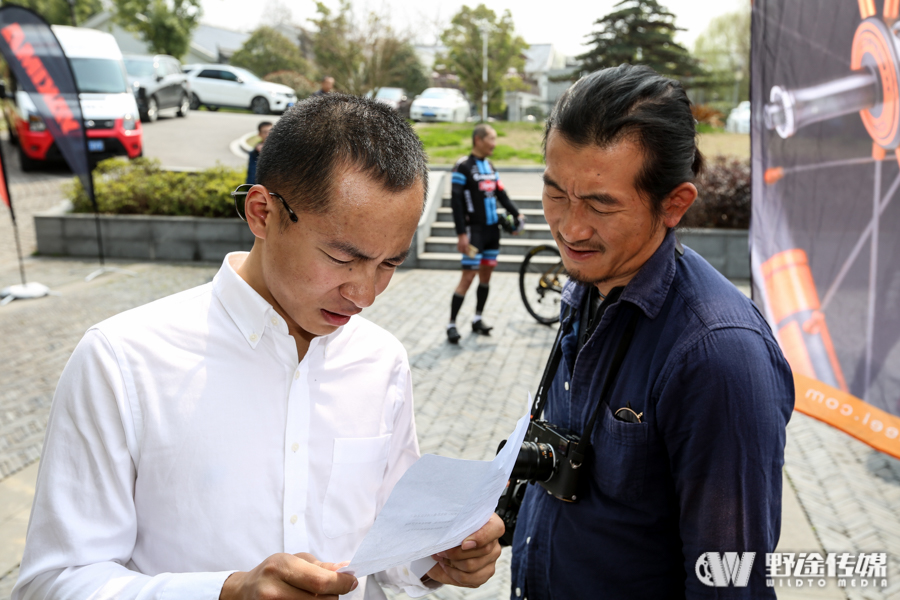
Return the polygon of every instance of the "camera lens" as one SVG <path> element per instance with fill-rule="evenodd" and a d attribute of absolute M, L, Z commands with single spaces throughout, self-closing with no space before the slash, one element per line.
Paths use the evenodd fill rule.
<path fill-rule="evenodd" d="M 525 441 L 522 445 L 511 475 L 513 479 L 540 481 L 548 481 L 554 473 L 554 459 L 552 447 L 548 444 Z"/>

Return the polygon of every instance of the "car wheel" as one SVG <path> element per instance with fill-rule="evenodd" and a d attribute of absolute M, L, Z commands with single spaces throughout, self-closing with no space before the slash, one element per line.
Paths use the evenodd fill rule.
<path fill-rule="evenodd" d="M 20 144 L 19 149 L 19 153 L 21 168 L 23 172 L 27 172 L 34 171 L 39 166 L 39 162 L 27 156 L 24 151 Z"/>
<path fill-rule="evenodd" d="M 270 114 L 270 106 L 268 100 L 262 97 L 258 96 L 253 99 L 250 106 L 251 111 L 256 114 Z"/>
<path fill-rule="evenodd" d="M 178 117 L 186 117 L 189 111 L 192 107 L 192 102 L 185 93 L 181 98 L 178 109 L 177 114 Z"/>
<path fill-rule="evenodd" d="M 159 115 L 158 112 L 158 102 L 155 96 L 151 96 L 148 101 L 146 113 L 147 121 L 152 123 L 157 121 Z"/>
<path fill-rule="evenodd" d="M 201 107 L 201 102 L 198 96 L 194 93 L 191 94 L 190 107 L 191 110 L 197 110 Z"/>

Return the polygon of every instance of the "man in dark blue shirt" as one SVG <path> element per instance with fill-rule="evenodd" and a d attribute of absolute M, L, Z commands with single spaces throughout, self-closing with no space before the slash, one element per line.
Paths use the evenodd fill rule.
<path fill-rule="evenodd" d="M 560 364 L 550 385 L 544 419 L 580 433 L 596 409 L 599 413 L 581 471 L 576 502 L 563 502 L 538 485 L 528 485 L 513 543 L 512 598 L 550 599 L 776 598 L 765 582 L 765 553 L 774 551 L 780 532 L 783 450 L 794 394 L 791 372 L 769 328 L 755 306 L 695 252 L 681 247 L 672 230 L 698 195 L 692 180 L 702 167 L 689 102 L 680 84 L 645 67 L 623 66 L 586 75 L 562 96 L 546 126 L 543 209 L 572 281 L 564 289 Z M 620 344 L 628 349 L 607 393 L 601 397 L 601 389 Z"/>

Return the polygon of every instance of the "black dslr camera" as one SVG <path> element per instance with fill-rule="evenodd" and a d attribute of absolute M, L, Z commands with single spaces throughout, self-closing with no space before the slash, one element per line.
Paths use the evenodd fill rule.
<path fill-rule="evenodd" d="M 504 522 L 506 530 L 499 543 L 504 546 L 511 546 L 519 510 L 525 494 L 527 484 L 536 482 L 557 498 L 569 502 L 577 501 L 578 467 L 571 460 L 572 452 L 580 441 L 580 437 L 571 431 L 546 421 L 531 421 L 514 466 L 506 489 L 499 499 L 496 512 Z M 498 453 L 505 445 L 507 440 L 503 440 L 498 448 Z"/>
<path fill-rule="evenodd" d="M 540 420 L 546 400 L 547 391 L 556 373 L 562 354 L 560 342 L 564 334 L 562 326 L 559 331 L 539 386 L 532 410 L 530 423 L 506 488 L 499 500 L 495 511 L 503 521 L 506 529 L 499 541 L 502 546 L 511 546 L 518 516 L 528 483 L 537 483 L 553 496 L 567 502 L 577 502 L 580 469 L 588 452 L 593 428 L 605 404 L 605 399 L 620 368 L 635 330 L 638 315 L 635 311 L 626 327 L 605 377 L 598 404 L 588 421 L 581 435 L 545 420 Z M 618 410 L 615 418 L 633 423 L 640 422 L 641 414 L 635 413 L 629 406 Z M 505 440 L 500 443 L 498 452 L 506 445 Z"/>

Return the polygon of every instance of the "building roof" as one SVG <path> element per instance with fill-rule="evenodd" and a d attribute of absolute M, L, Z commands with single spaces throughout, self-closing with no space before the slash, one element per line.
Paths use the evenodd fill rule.
<path fill-rule="evenodd" d="M 525 73 L 530 74 L 541 73 L 545 73 L 551 70 L 565 68 L 566 64 L 566 57 L 555 49 L 552 44 L 532 44 L 524 53 L 526 58 Z"/>

